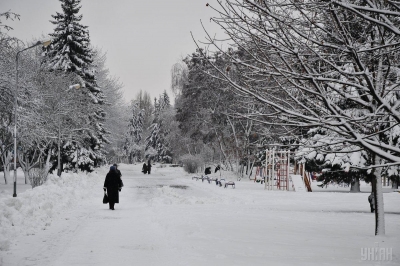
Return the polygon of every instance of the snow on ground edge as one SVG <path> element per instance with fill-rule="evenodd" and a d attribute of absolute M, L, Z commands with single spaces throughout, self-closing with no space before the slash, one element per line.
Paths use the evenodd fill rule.
<path fill-rule="evenodd" d="M 95 172 L 87 174 L 83 173 L 63 173 L 61 177 L 51 174 L 47 182 L 41 186 L 26 191 L 15 197 L 0 198 L 0 251 L 5 251 L 9 250 L 13 238 L 19 234 L 33 235 L 39 230 L 45 230 L 60 213 L 77 205 L 82 203 L 91 198 L 94 190 L 92 188 L 99 185 L 103 180 L 104 173 L 106 173 L 107 169 L 99 168 Z"/>

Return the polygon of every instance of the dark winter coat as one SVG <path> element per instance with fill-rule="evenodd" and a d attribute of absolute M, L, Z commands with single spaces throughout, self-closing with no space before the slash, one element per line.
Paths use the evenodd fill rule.
<path fill-rule="evenodd" d="M 216 169 L 215 167 L 215 173 L 218 173 L 216 172 L 220 170 L 220 165 L 217 165 Z"/>
<path fill-rule="evenodd" d="M 116 171 L 120 178 L 122 176 L 121 172 L 119 171 L 121 170 L 116 169 Z"/>
<path fill-rule="evenodd" d="M 205 167 L 205 175 L 207 175 L 211 174 L 211 167 L 207 167 L 206 169 Z"/>
<path fill-rule="evenodd" d="M 106 176 L 104 184 L 104 187 L 107 188 L 107 194 L 110 202 L 119 203 L 119 191 L 122 186 L 122 181 L 119 173 L 115 171 L 110 171 Z"/>
<path fill-rule="evenodd" d="M 151 171 L 151 166 L 152 168 L 151 163 L 149 159 L 147 166 L 147 171 L 149 175 Z"/>
<path fill-rule="evenodd" d="M 142 172 L 145 174 L 147 174 L 147 170 L 148 171 L 146 163 L 144 163 L 142 168 Z"/>

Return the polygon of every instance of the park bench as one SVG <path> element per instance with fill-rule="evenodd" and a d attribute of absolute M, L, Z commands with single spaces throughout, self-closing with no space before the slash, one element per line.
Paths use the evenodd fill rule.
<path fill-rule="evenodd" d="M 229 181 L 225 183 L 224 188 L 227 188 L 228 186 L 232 186 L 232 188 L 235 188 L 235 182 L 231 181 Z"/>

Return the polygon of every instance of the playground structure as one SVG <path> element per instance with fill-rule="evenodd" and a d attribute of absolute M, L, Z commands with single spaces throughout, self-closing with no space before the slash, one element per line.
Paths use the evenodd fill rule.
<path fill-rule="evenodd" d="M 294 167 L 290 167 L 290 159 L 293 152 L 287 150 L 283 150 L 267 149 L 266 152 L 266 163 L 264 168 L 257 169 L 255 179 L 260 175 L 264 181 L 264 185 L 266 190 L 304 191 L 312 192 L 311 186 L 311 182 L 310 178 L 305 171 L 305 164 L 295 164 Z"/>
<path fill-rule="evenodd" d="M 254 178 L 254 182 L 260 182 L 262 185 L 265 181 L 266 174 L 266 170 L 265 167 L 258 167 L 257 166 L 256 171 Z"/>
<path fill-rule="evenodd" d="M 305 165 L 304 163 L 302 164 L 295 164 L 294 167 L 294 173 L 300 175 L 308 192 L 312 192 L 311 183 L 312 182 L 310 174 L 305 171 Z"/>

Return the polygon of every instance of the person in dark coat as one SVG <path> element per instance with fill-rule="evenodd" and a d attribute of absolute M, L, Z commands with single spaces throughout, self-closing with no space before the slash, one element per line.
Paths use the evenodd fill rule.
<path fill-rule="evenodd" d="M 220 165 L 217 165 L 216 169 L 215 167 L 215 172 L 216 174 L 218 170 L 219 171 L 221 169 Z"/>
<path fill-rule="evenodd" d="M 118 173 L 120 180 L 121 178 L 120 182 L 120 186 L 119 184 L 120 190 L 118 191 L 122 191 L 121 190 L 124 185 L 123 184 L 122 178 L 121 180 L 122 174 L 118 168 L 118 165 L 117 164 L 113 164 L 113 165 L 116 169 L 117 175 Z"/>
<path fill-rule="evenodd" d="M 142 168 L 142 172 L 145 174 L 147 174 L 147 170 L 148 170 L 146 163 L 144 163 Z"/>
<path fill-rule="evenodd" d="M 119 169 L 118 170 L 118 165 L 117 164 L 113 164 L 113 165 L 116 169 L 116 172 L 120 175 L 118 176 L 122 177 L 122 175 Z"/>
<path fill-rule="evenodd" d="M 149 158 L 148 162 L 147 167 L 148 174 L 150 174 L 151 170 L 151 162 Z"/>
<path fill-rule="evenodd" d="M 207 167 L 206 169 L 205 167 L 205 175 L 207 175 L 211 174 L 211 167 Z"/>
<path fill-rule="evenodd" d="M 111 166 L 109 172 L 106 176 L 104 184 L 104 191 L 108 190 L 107 191 L 107 193 L 109 201 L 109 209 L 114 210 L 114 205 L 115 203 L 119 203 L 119 191 L 121 191 L 121 187 L 122 181 L 120 176 L 116 170 L 115 166 Z"/>

